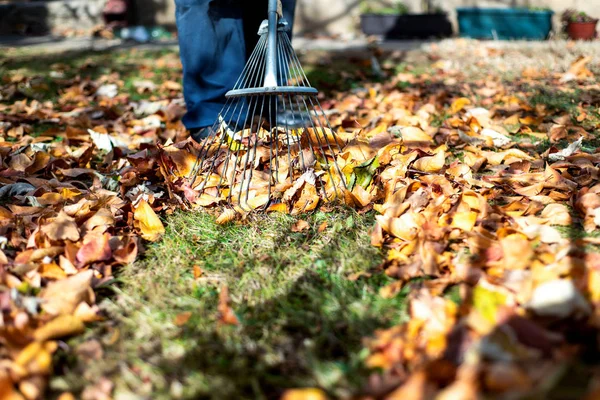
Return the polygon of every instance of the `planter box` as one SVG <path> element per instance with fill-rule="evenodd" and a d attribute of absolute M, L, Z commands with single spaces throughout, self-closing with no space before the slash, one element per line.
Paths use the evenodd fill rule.
<path fill-rule="evenodd" d="M 496 39 L 509 40 L 514 39 L 543 40 L 547 38 L 552 29 L 552 11 L 533 11 L 521 9 L 477 8 L 457 8 L 459 31 L 461 36 L 482 39 Z"/>
<path fill-rule="evenodd" d="M 436 14 L 411 14 L 395 15 L 365 14 L 361 15 L 361 27 L 363 32 L 368 35 L 373 35 L 382 36 L 388 39 L 424 39 L 434 37 L 447 37 L 452 35 L 452 26 L 448 18 L 447 14 L 440 13 Z"/>

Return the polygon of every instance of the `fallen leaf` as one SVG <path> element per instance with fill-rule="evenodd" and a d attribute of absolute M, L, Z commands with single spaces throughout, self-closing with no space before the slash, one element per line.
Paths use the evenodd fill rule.
<path fill-rule="evenodd" d="M 41 293 L 40 297 L 43 301 L 41 306 L 44 311 L 51 315 L 66 314 L 70 314 L 74 312 L 79 303 L 90 298 L 91 282 L 94 274 L 92 270 L 87 270 L 76 275 L 65 279 L 50 283 Z"/>
<path fill-rule="evenodd" d="M 64 211 L 60 211 L 57 217 L 55 218 L 49 223 L 41 226 L 41 231 L 52 240 L 57 241 L 66 240 L 75 241 L 79 240 L 80 236 L 79 230 L 74 218 L 67 215 Z"/>
<path fill-rule="evenodd" d="M 236 216 L 236 214 L 235 210 L 228 208 L 226 208 L 216 220 L 217 224 L 221 225 L 225 224 L 234 220 Z"/>
<path fill-rule="evenodd" d="M 100 234 L 93 232 L 89 232 L 83 239 L 83 244 L 76 254 L 77 265 L 80 267 L 90 264 L 94 262 L 111 260 L 112 252 L 109 244 L 110 234 L 106 233 Z"/>
<path fill-rule="evenodd" d="M 82 321 L 75 317 L 70 315 L 60 315 L 48 323 L 37 329 L 34 333 L 34 339 L 41 342 L 49 340 L 62 338 L 82 333 L 85 327 Z"/>
<path fill-rule="evenodd" d="M 307 221 L 303 220 L 298 220 L 292 225 L 291 230 L 293 232 L 301 232 L 310 228 L 310 224 Z"/>
<path fill-rule="evenodd" d="M 444 167 L 445 161 L 445 151 L 441 151 L 436 154 L 432 156 L 423 157 L 418 159 L 414 162 L 413 167 L 417 170 L 425 172 L 429 172 L 431 173 L 438 172 Z"/>
<path fill-rule="evenodd" d="M 160 239 L 165 232 L 165 229 L 162 223 L 154 211 L 145 200 L 141 200 L 135 209 L 134 218 L 138 223 L 138 228 L 140 229 L 142 238 L 151 241 L 156 241 Z"/>
<path fill-rule="evenodd" d="M 219 316 L 219 323 L 225 325 L 239 325 L 239 321 L 234 311 L 230 306 L 230 302 L 229 291 L 227 286 L 223 286 L 220 291 L 219 296 L 219 302 L 218 306 Z"/>
<path fill-rule="evenodd" d="M 327 400 L 328 398 L 322 390 L 314 388 L 308 388 L 306 389 L 289 389 L 285 391 L 280 400 Z"/>

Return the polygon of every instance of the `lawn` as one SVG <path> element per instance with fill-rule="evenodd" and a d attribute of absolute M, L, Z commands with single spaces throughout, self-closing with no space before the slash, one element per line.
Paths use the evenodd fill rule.
<path fill-rule="evenodd" d="M 141 399 L 146 398 L 285 399 L 366 398 L 474 398 L 478 396 L 521 398 L 595 398 L 600 382 L 596 359 L 600 294 L 599 249 L 600 63 L 587 44 L 551 43 L 548 48 L 520 44 L 504 47 L 454 39 L 413 51 L 354 54 L 311 52 L 300 54 L 310 81 L 324 92 L 322 100 L 335 128 L 358 132 L 346 150 L 351 156 L 368 148 L 369 160 L 353 160 L 354 188 L 347 204 L 321 202 L 313 213 L 238 213 L 230 222 L 216 223 L 222 206 L 202 208 L 183 200 L 182 178 L 167 172 L 181 167 L 174 155 L 190 151 L 180 119 L 183 113 L 178 55 L 175 48 L 38 56 L 21 51 L 0 57 L 0 147 L 2 195 L 0 205 L 0 261 L 2 306 L 0 390 L 19 398 Z M 363 205 L 358 194 L 370 199 Z"/>

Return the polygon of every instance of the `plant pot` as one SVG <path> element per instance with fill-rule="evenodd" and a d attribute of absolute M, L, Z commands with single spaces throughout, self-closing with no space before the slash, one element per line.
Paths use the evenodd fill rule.
<path fill-rule="evenodd" d="M 570 22 L 567 26 L 567 32 L 570 38 L 574 40 L 593 40 L 596 36 L 596 27 L 598 20 L 590 22 Z"/>
<path fill-rule="evenodd" d="M 543 40 L 547 38 L 552 28 L 552 11 L 538 11 L 532 10 L 511 8 L 507 9 L 497 8 L 458 8 L 457 10 L 460 35 L 464 37 L 468 37 L 480 39 L 509 40 L 519 39 L 534 40 Z"/>
<path fill-rule="evenodd" d="M 452 26 L 446 13 L 433 13 L 431 14 L 409 14 L 397 15 L 365 14 L 361 15 L 361 27 L 363 32 L 368 35 L 374 35 L 381 36 L 387 39 L 425 39 L 435 37 L 447 37 L 452 35 Z"/>

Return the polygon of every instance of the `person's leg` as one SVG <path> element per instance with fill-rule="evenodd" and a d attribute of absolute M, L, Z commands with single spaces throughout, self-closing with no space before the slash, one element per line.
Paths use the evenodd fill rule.
<path fill-rule="evenodd" d="M 182 120 L 189 130 L 212 126 L 225 102 L 225 93 L 233 87 L 243 69 L 245 62 L 245 44 L 241 9 L 235 1 L 221 0 L 176 0 L 176 16 L 181 58 L 183 66 L 183 77 L 184 95 L 188 111 Z"/>
<path fill-rule="evenodd" d="M 283 16 L 286 19 L 290 26 L 289 36 L 292 40 L 292 36 L 294 21 L 296 4 L 296 0 L 282 0 Z"/>

